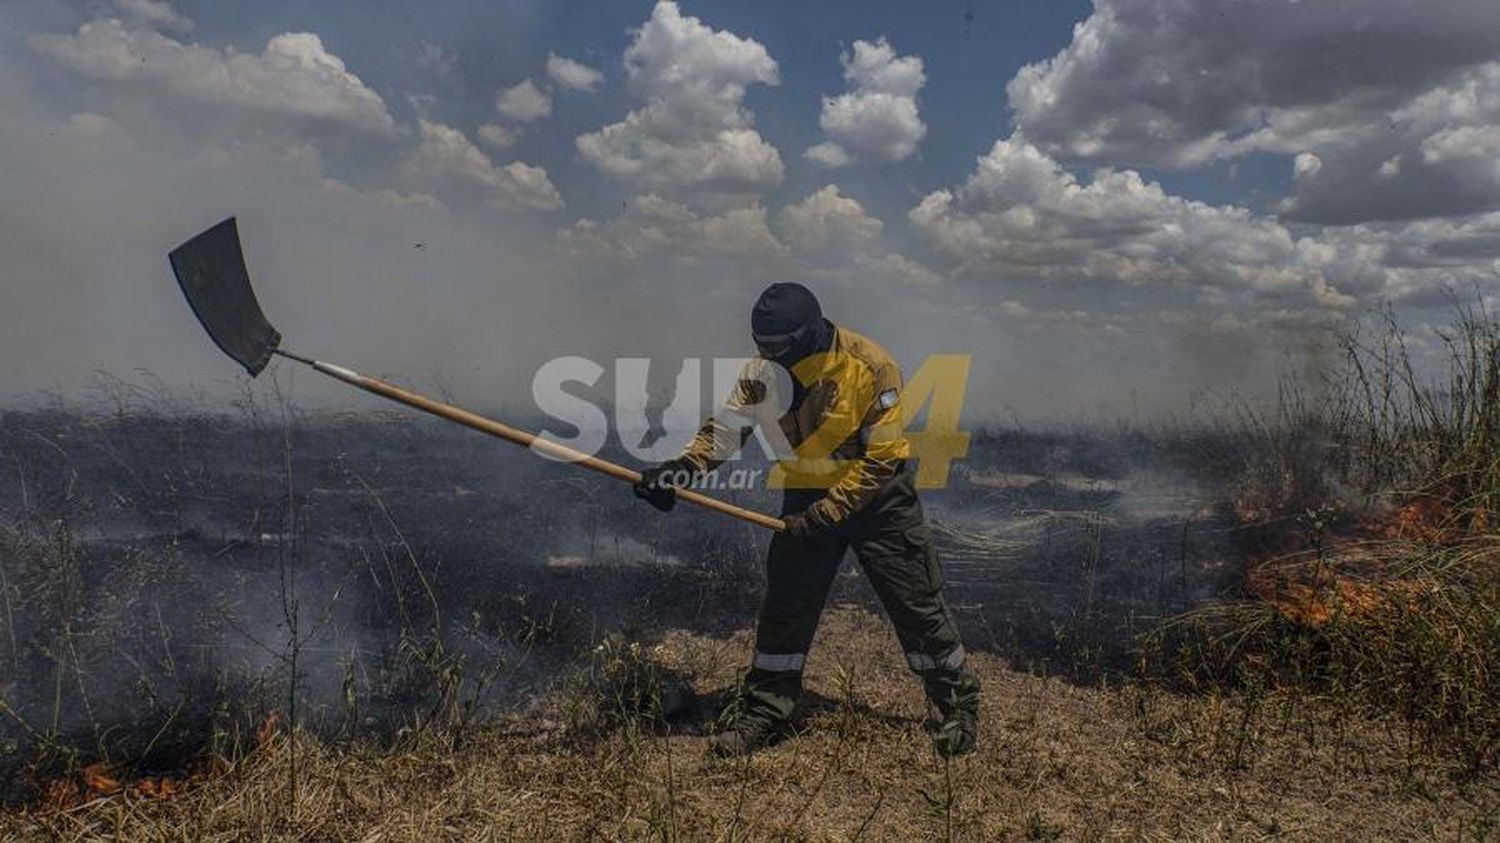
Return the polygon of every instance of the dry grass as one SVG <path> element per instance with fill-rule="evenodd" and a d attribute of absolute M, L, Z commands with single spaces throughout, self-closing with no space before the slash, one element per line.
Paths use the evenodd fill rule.
<path fill-rule="evenodd" d="M 1247 588 L 1255 599 L 1217 603 L 1177 618 L 1154 633 L 1157 639 L 1176 638 L 1178 665 L 1162 664 L 1166 676 L 1183 667 L 1196 681 L 1227 683 L 1248 691 L 1267 686 L 1294 686 L 1314 690 L 1351 713 L 1396 712 L 1410 740 L 1467 766 L 1471 771 L 1494 770 L 1500 759 L 1500 676 L 1495 669 L 1500 643 L 1500 551 L 1493 539 L 1481 537 L 1443 547 L 1389 540 L 1331 541 L 1321 550 L 1265 560 L 1247 573 Z"/>
<path fill-rule="evenodd" d="M 1397 729 L 1381 722 L 1345 719 L 1315 700 L 1271 693 L 1253 701 L 1225 695 L 1182 696 L 1140 685 L 1094 689 L 1012 671 L 985 654 L 973 657 L 985 685 L 982 750 L 950 765 L 933 756 L 920 726 L 923 701 L 882 618 L 846 605 L 828 612 L 809 670 L 810 705 L 803 733 L 745 762 L 711 760 L 701 737 L 653 727 L 651 719 L 623 719 L 607 730 L 578 729 L 575 697 L 587 683 L 548 699 L 533 712 L 454 736 L 425 735 L 387 747 L 363 745 L 335 748 L 298 734 L 299 795 L 294 808 L 287 800 L 286 769 L 291 739 L 282 734 L 224 772 L 171 799 L 150 800 L 129 791 L 66 811 L 32 810 L 0 817 L 0 836 L 6 839 L 257 840 L 354 840 L 665 839 L 671 840 L 1160 839 L 1486 839 L 1500 823 L 1500 784 L 1492 776 L 1465 780 L 1443 760 L 1409 752 Z M 699 693 L 720 692 L 732 684 L 749 648 L 746 631 L 725 640 L 674 630 L 639 651 L 648 665 L 689 678 Z"/>
<path fill-rule="evenodd" d="M 1453 324 L 1440 331 L 1441 359 L 1419 358 L 1408 350 L 1409 339 L 1391 315 L 1371 334 L 1345 336 L 1343 366 L 1330 373 L 1329 393 L 1317 401 L 1289 384 L 1275 413 L 1242 418 L 1244 466 L 1228 496 L 1244 523 L 1246 601 L 1221 601 L 1175 619 L 1154 635 L 1168 659 L 1163 671 L 1198 687 L 1219 685 L 1257 694 L 1262 687 L 1296 686 L 1334 701 L 1352 715 L 1377 711 L 1398 713 L 1409 740 L 1455 758 L 1477 773 L 1500 764 L 1500 548 L 1492 528 L 1500 502 L 1500 321 L 1480 307 L 1457 306 Z"/>

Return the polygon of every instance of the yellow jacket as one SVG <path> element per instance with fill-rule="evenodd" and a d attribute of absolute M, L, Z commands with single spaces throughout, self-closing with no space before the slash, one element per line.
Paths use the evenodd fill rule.
<path fill-rule="evenodd" d="M 796 389 L 778 366 L 757 356 L 742 369 L 740 379 L 720 412 L 705 422 L 680 458 L 696 471 L 709 472 L 742 447 L 756 425 L 773 441 L 778 430 L 785 441 L 770 443 L 777 452 L 779 472 L 771 480 L 787 488 L 826 488 L 828 493 L 808 510 L 809 517 L 831 524 L 841 521 L 867 503 L 908 457 L 911 449 L 903 433 L 899 404 L 902 376 L 899 366 L 884 348 L 852 330 L 836 326 L 829 351 L 811 356 L 792 367 L 791 375 L 804 389 Z"/>

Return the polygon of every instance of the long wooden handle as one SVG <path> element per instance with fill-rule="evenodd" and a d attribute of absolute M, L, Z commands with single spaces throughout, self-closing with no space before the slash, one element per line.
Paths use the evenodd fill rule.
<path fill-rule="evenodd" d="M 551 441 L 528 432 L 401 388 L 379 379 L 363 375 L 343 367 L 320 361 L 307 361 L 320 372 L 369 392 L 514 443 L 528 447 L 563 461 L 573 463 L 633 484 L 641 479 L 639 472 Z M 781 519 L 732 504 L 690 489 L 679 488 L 674 491 L 678 499 L 776 531 L 784 530 L 785 524 Z"/>

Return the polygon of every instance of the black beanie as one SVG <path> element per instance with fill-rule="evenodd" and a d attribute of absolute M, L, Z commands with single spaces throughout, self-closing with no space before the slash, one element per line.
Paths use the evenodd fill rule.
<path fill-rule="evenodd" d="M 753 333 L 757 335 L 782 335 L 796 333 L 799 329 L 820 327 L 823 319 L 821 308 L 814 294 L 802 284 L 791 282 L 780 282 L 771 285 L 760 295 L 753 308 L 751 321 Z"/>

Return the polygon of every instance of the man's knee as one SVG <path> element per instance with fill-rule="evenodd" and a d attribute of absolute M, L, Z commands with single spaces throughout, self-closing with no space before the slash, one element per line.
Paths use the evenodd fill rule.
<path fill-rule="evenodd" d="M 954 643 L 941 647 L 927 647 L 909 650 L 905 653 L 909 668 L 920 675 L 937 670 L 959 672 L 966 670 L 967 654 L 961 643 Z"/>

